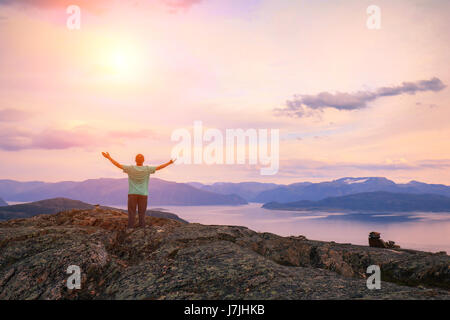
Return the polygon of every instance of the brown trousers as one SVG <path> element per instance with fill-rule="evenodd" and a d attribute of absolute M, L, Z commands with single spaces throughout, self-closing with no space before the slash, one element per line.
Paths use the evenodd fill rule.
<path fill-rule="evenodd" d="M 148 197 L 143 195 L 132 194 L 128 194 L 128 228 L 134 228 L 135 226 L 136 207 L 138 207 L 139 223 L 139 227 L 145 227 L 145 215 L 147 208 L 147 203 Z"/>

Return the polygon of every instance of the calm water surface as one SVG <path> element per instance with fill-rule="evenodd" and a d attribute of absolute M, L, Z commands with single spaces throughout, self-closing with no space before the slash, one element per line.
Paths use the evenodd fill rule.
<path fill-rule="evenodd" d="M 426 213 L 422 212 L 402 214 L 379 214 L 371 216 L 367 220 L 367 215 L 349 215 L 345 213 L 313 212 L 294 212 L 279 210 L 268 210 L 261 208 L 261 204 L 252 203 L 244 206 L 172 206 L 150 207 L 150 209 L 162 209 L 176 214 L 187 221 L 215 225 L 235 225 L 244 226 L 259 232 L 269 232 L 284 236 L 295 235 L 304 235 L 309 239 L 368 245 L 368 232 L 375 231 L 381 232 L 383 240 L 393 240 L 402 247 L 406 248 L 429 251 L 446 251 L 450 254 L 450 213 Z"/>

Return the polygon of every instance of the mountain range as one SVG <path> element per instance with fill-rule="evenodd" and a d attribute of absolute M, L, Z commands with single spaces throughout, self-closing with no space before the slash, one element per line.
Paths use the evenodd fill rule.
<path fill-rule="evenodd" d="M 329 197 L 318 201 L 304 200 L 286 203 L 270 202 L 263 205 L 263 208 L 269 209 L 286 210 L 341 210 L 361 211 L 374 212 L 410 212 L 415 211 L 438 212 L 450 212 L 450 197 L 434 194 L 417 194 L 395 193 L 380 191 L 375 192 L 366 192 L 337 197 Z"/>
<path fill-rule="evenodd" d="M 97 203 L 107 205 L 127 205 L 128 182 L 127 178 L 123 179 L 99 178 L 101 179 L 91 179 L 79 182 L 73 181 L 66 181 L 53 183 L 36 181 L 28 182 L 22 182 L 11 180 L 0 180 L 0 197 L 7 201 L 20 202 L 36 201 L 53 198 L 63 197 L 82 201 L 90 203 Z M 221 194 L 198 189 L 188 184 L 171 182 L 152 177 L 149 184 L 149 205 L 236 205 L 247 204 L 246 200 L 239 196 L 234 194 Z"/>
<path fill-rule="evenodd" d="M 204 184 L 196 182 L 184 183 L 176 183 L 155 178 L 151 178 L 149 185 L 149 193 L 150 205 L 239 205 L 250 202 L 265 203 L 273 202 L 284 203 L 295 202 L 304 200 L 317 201 L 332 197 L 338 197 L 361 193 L 377 192 L 381 191 L 398 194 L 430 194 L 441 195 L 450 197 L 450 187 L 442 184 L 430 184 L 414 181 L 402 184 L 398 184 L 386 178 L 380 177 L 363 177 L 355 178 L 347 177 L 336 180 L 316 183 L 308 182 L 302 182 L 285 185 L 272 183 L 248 182 L 233 183 L 227 182 L 219 182 L 211 184 Z M 127 179 L 100 178 L 81 181 L 66 181 L 53 183 L 36 181 L 28 182 L 22 182 L 11 180 L 0 180 L 0 197 L 7 201 L 20 202 L 25 202 L 62 197 L 83 201 L 89 203 L 98 203 L 104 205 L 126 205 L 127 199 L 128 184 Z M 0 201 L 0 206 L 7 204 Z"/>
<path fill-rule="evenodd" d="M 305 200 L 317 201 L 330 197 L 336 197 L 359 193 L 382 191 L 394 193 L 419 194 L 436 194 L 450 197 L 450 186 L 439 184 L 430 184 L 414 181 L 403 184 L 398 184 L 384 177 L 347 177 L 336 180 L 316 183 L 306 182 L 302 182 L 285 185 L 278 185 L 270 183 L 216 183 L 209 185 L 191 182 L 190 185 L 200 189 L 223 194 L 235 193 L 249 202 L 265 203 L 272 202 L 284 203 Z"/>
<path fill-rule="evenodd" d="M 267 191 L 270 191 L 283 186 L 283 185 L 272 183 L 246 182 L 235 183 L 223 182 L 217 182 L 210 185 L 200 183 L 196 182 L 189 182 L 188 184 L 192 186 L 201 190 L 222 194 L 237 194 L 244 199 L 249 202 L 255 202 L 260 193 Z"/>

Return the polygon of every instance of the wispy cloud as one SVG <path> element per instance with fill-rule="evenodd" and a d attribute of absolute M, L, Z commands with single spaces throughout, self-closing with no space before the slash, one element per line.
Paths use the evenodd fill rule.
<path fill-rule="evenodd" d="M 127 131 L 110 131 L 103 133 L 90 127 L 84 126 L 71 129 L 61 129 L 49 128 L 36 133 L 23 128 L 11 127 L 7 128 L 3 127 L 0 130 L 0 134 L 2 138 L 0 141 L 0 149 L 8 151 L 16 151 L 28 149 L 38 149 L 53 150 L 75 148 L 91 149 L 97 147 L 115 144 L 124 144 L 126 140 L 151 138 L 154 139 L 157 135 L 149 130 Z"/>
<path fill-rule="evenodd" d="M 89 10 L 98 10 L 107 6 L 114 2 L 110 0 L 75 0 L 77 1 L 69 0 L 0 0 L 0 5 L 12 5 L 27 6 L 39 8 L 65 8 L 70 5 L 74 5 L 75 4 L 83 8 L 87 8 Z"/>
<path fill-rule="evenodd" d="M 410 172 L 426 169 L 441 170 L 447 170 L 450 166 L 450 159 L 432 159 L 409 162 L 404 159 L 393 160 L 387 159 L 383 162 L 362 163 L 358 162 L 342 162 L 330 163 L 305 159 L 300 159 L 296 160 L 285 160 L 280 162 L 280 174 L 288 176 L 302 176 L 319 177 L 342 176 L 350 174 L 363 175 L 376 173 L 385 174 L 389 172 L 401 172 L 405 171 Z"/>
<path fill-rule="evenodd" d="M 24 120 L 30 117 L 29 113 L 22 110 L 21 110 L 9 108 L 7 109 L 1 109 L 0 112 L 0 122 L 12 122 Z"/>
<path fill-rule="evenodd" d="M 119 130 L 109 131 L 107 134 L 108 137 L 114 139 L 133 139 L 154 138 L 159 138 L 159 135 L 154 132 L 154 131 L 147 129 L 142 129 L 144 130 L 128 131 L 117 131 Z"/>
<path fill-rule="evenodd" d="M 65 8 L 71 5 L 77 5 L 81 8 L 85 8 L 90 11 L 96 12 L 100 12 L 111 7 L 113 5 L 118 3 L 132 5 L 141 4 L 145 4 L 148 0 L 136 0 L 132 1 L 122 0 L 0 0 L 0 5 L 15 5 L 30 6 L 43 9 L 50 8 Z M 190 7 L 203 1 L 204 0 L 154 0 L 174 10 L 185 9 L 191 8 Z"/>
<path fill-rule="evenodd" d="M 163 3 L 172 8 L 177 9 L 186 9 L 190 7 L 203 1 L 204 0 L 162 0 Z"/>
<path fill-rule="evenodd" d="M 353 93 L 339 92 L 336 93 L 324 92 L 314 95 L 295 95 L 293 99 L 287 101 L 284 107 L 275 109 L 275 112 L 280 115 L 285 115 L 301 117 L 310 115 L 315 112 L 320 111 L 326 108 L 331 108 L 339 110 L 354 110 L 366 108 L 369 102 L 372 102 L 382 97 L 396 96 L 404 94 L 414 94 L 418 92 L 424 92 L 428 91 L 437 92 L 443 90 L 447 86 L 438 78 L 435 77 L 429 80 L 422 80 L 414 82 L 403 82 L 400 86 L 381 87 L 373 91 L 358 91 Z"/>
<path fill-rule="evenodd" d="M 423 168 L 432 169 L 449 169 L 450 167 L 450 159 L 439 159 L 437 160 L 424 160 L 419 162 L 419 166 Z"/>

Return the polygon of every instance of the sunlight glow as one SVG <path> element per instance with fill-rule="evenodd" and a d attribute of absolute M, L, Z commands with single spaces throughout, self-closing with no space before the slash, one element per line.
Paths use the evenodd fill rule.
<path fill-rule="evenodd" d="M 111 53 L 109 59 L 108 63 L 111 70 L 113 72 L 120 75 L 123 75 L 131 73 L 136 72 L 136 65 L 137 63 L 135 55 L 132 53 L 124 51 L 120 49 Z"/>
<path fill-rule="evenodd" d="M 141 76 L 142 71 L 145 67 L 142 50 L 141 48 L 131 42 L 123 41 L 113 41 L 102 45 L 97 51 L 99 70 L 99 75 L 102 77 L 107 77 L 119 82 L 131 82 L 138 81 Z"/>

